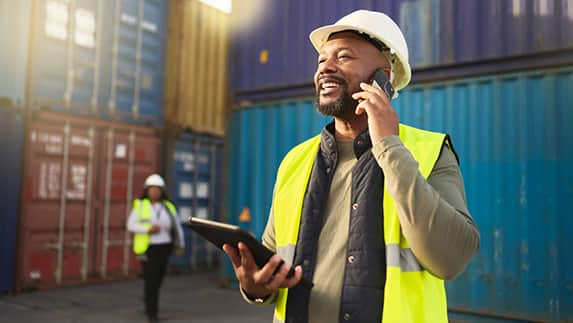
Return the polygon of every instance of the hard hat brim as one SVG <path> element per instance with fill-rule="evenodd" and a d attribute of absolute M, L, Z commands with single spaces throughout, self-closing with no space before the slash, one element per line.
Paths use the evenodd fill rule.
<path fill-rule="evenodd" d="M 393 44 L 388 40 L 376 35 L 372 35 L 370 31 L 356 26 L 337 24 L 331 24 L 333 25 L 328 25 L 317 28 L 309 34 L 309 38 L 316 51 L 319 52 L 326 42 L 331 34 L 349 30 L 364 33 L 381 41 L 390 48 L 393 48 Z M 400 78 L 395 80 L 393 85 L 396 90 L 399 90 L 403 88 L 410 82 L 411 76 L 411 71 L 409 65 L 404 63 L 408 61 L 398 51 L 393 53 L 399 58 L 399 65 L 395 68 L 401 70 L 395 72 L 400 72 L 401 76 Z"/>
<path fill-rule="evenodd" d="M 331 34 L 348 30 L 351 30 L 363 33 L 369 34 L 369 32 L 360 28 L 355 26 L 345 25 L 338 25 L 332 24 L 334 25 L 328 25 L 317 28 L 310 33 L 309 36 L 310 40 L 317 52 L 319 52 L 322 47 L 326 42 Z"/>

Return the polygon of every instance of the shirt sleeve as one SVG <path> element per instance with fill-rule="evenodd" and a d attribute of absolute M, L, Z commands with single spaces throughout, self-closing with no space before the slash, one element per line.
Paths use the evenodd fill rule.
<path fill-rule="evenodd" d="M 148 229 L 147 227 L 140 224 L 137 220 L 137 216 L 136 211 L 132 209 L 128 218 L 127 224 L 127 228 L 129 232 L 134 233 L 148 233 Z"/>
<path fill-rule="evenodd" d="M 178 213 L 175 213 L 174 218 L 175 216 L 175 224 L 178 236 L 179 242 L 179 247 L 181 248 L 185 248 L 185 243 L 184 234 L 180 218 Z"/>
<path fill-rule="evenodd" d="M 373 154 L 384 173 L 386 189 L 395 202 L 403 232 L 418 260 L 431 273 L 443 279 L 452 279 L 463 271 L 471 258 L 478 251 L 480 239 L 478 230 L 467 208 L 463 180 L 455 156 L 448 146 L 444 146 L 437 162 L 427 180 L 422 177 L 418 170 L 418 163 L 407 148 L 403 144 L 398 136 L 390 136 L 383 139 L 374 146 L 372 150 Z"/>
<path fill-rule="evenodd" d="M 276 253 L 276 242 L 275 238 L 274 221 L 274 215 L 273 208 L 272 205 L 269 213 L 269 217 L 264 231 L 262 237 L 262 243 L 269 249 L 275 253 Z"/>
<path fill-rule="evenodd" d="M 271 293 L 271 294 L 264 298 L 253 298 L 247 294 L 245 292 L 242 287 L 239 287 L 240 292 L 243 298 L 247 303 L 251 304 L 260 305 L 264 306 L 272 304 L 276 301 L 276 298 L 278 294 L 278 292 Z"/>

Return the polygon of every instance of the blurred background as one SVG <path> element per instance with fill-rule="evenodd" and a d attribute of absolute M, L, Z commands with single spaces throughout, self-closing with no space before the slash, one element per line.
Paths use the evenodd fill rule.
<path fill-rule="evenodd" d="M 190 215 L 237 224 L 260 237 L 266 224 L 277 167 L 284 154 L 295 144 L 319 132 L 329 119 L 315 112 L 313 78 L 317 56 L 307 37 L 310 31 L 359 8 L 381 11 L 395 19 L 407 38 L 413 70 L 412 82 L 393 103 L 403 123 L 450 134 L 461 161 L 469 208 L 481 231 L 481 249 L 462 276 L 447 283 L 450 316 L 475 321 L 513 320 L 542 322 L 573 321 L 573 211 L 573 68 L 573 0 L 27 0 L 0 0 L 0 144 L 4 150 L 0 158 L 0 294 L 20 294 L 28 291 L 133 279 L 140 270 L 124 225 L 133 199 L 141 194 L 145 177 L 154 171 L 163 174 L 182 220 Z M 186 256 L 171 259 L 171 273 L 216 272 L 221 285 L 237 286 L 231 266 L 222 254 L 186 229 Z"/>

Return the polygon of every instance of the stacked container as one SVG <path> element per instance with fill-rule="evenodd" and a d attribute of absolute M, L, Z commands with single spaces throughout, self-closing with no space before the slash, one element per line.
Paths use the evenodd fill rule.
<path fill-rule="evenodd" d="M 64 112 L 143 124 L 162 125 L 163 52 L 165 42 L 166 2 L 154 0 L 103 0 L 93 1 L 75 0 L 71 1 L 43 0 L 29 3 L 30 8 L 20 19 L 29 22 L 30 38 L 27 74 L 20 71 L 19 75 L 26 76 L 28 106 L 33 109 L 48 108 Z M 14 32 L 14 41 L 22 42 L 26 39 Z"/>
<path fill-rule="evenodd" d="M 0 194 L 2 197 L 0 200 L 0 295 L 11 291 L 14 286 L 14 273 L 15 269 L 18 215 L 19 204 L 20 182 L 22 167 L 23 131 L 24 129 L 22 111 L 12 106 L 8 106 L 0 103 L 0 144 L 3 149 L 0 159 L 0 177 L 2 180 L 2 185 L 0 185 Z"/>
<path fill-rule="evenodd" d="M 158 156 L 160 142 L 156 130 L 123 123 L 83 118 L 50 112 L 36 112 L 28 119 L 27 148 L 20 219 L 18 261 L 19 275 L 18 279 L 19 289 L 51 287 L 81 283 L 125 276 L 136 273 L 140 267 L 131 250 L 131 237 L 124 228 L 133 198 L 140 193 L 145 177 L 159 169 Z"/>
<path fill-rule="evenodd" d="M 377 10 L 386 13 L 398 23 L 404 34 L 409 48 L 410 62 L 414 69 L 422 70 L 455 65 L 459 66 L 473 62 L 483 62 L 498 58 L 530 56 L 542 53 L 556 55 L 551 57 L 554 64 L 570 51 L 573 44 L 573 5 L 567 0 L 546 1 L 542 0 L 524 1 L 470 0 L 466 1 L 446 0 L 388 0 L 382 1 L 362 0 L 340 1 L 335 3 L 325 0 L 307 2 L 303 0 L 242 0 L 241 5 L 234 8 L 232 24 L 233 60 L 230 66 L 232 74 L 231 80 L 236 102 L 248 100 L 267 100 L 304 95 L 313 95 L 311 84 L 316 65 L 317 55 L 307 36 L 315 28 L 328 24 L 357 9 Z M 527 67 L 531 68 L 534 62 L 528 61 Z M 537 56 L 537 64 L 543 59 Z"/>
<path fill-rule="evenodd" d="M 314 109 L 314 88 L 311 81 L 316 65 L 317 54 L 308 40 L 308 34 L 316 27 L 333 22 L 355 9 L 370 9 L 388 13 L 403 29 L 409 45 L 413 67 L 413 82 L 392 103 L 403 123 L 431 130 L 449 133 L 460 158 L 469 208 L 481 231 L 481 248 L 464 273 L 455 280 L 447 283 L 450 318 L 471 322 L 534 321 L 573 321 L 572 263 L 567 254 L 571 240 L 567 202 L 573 199 L 571 185 L 573 174 L 568 166 L 573 162 L 573 138 L 567 126 L 573 122 L 571 90 L 573 86 L 573 7 L 569 1 L 455 1 L 451 0 L 355 1 L 249 1 L 234 11 L 232 78 L 235 110 L 232 115 L 229 135 L 230 155 L 228 210 L 232 223 L 240 223 L 238 216 L 245 207 L 251 209 L 252 221 L 247 227 L 260 237 L 266 224 L 277 167 L 287 151 L 296 144 L 317 133 L 331 119 L 320 116 Z M 224 273 L 229 280 L 236 279 L 228 262 Z"/>
<path fill-rule="evenodd" d="M 169 150 L 166 155 L 166 171 L 170 185 L 170 196 L 178 208 L 180 217 L 183 222 L 187 222 L 190 216 L 196 216 L 204 219 L 221 220 L 222 204 L 221 200 L 222 194 L 222 187 L 223 143 L 221 138 L 216 136 L 202 135 L 191 132 L 182 132 L 175 138 L 168 138 L 166 146 Z M 184 225 L 184 231 L 186 248 L 183 258 L 172 257 L 171 262 L 175 270 L 185 272 L 195 269 L 202 269 L 216 267 L 219 263 L 218 254 L 215 247 L 197 235 L 188 227 Z"/>
<path fill-rule="evenodd" d="M 217 220 L 225 218 L 222 213 L 223 143 L 226 121 L 227 83 L 228 15 L 197 0 L 170 2 L 166 64 L 165 101 L 165 126 L 164 141 L 165 167 L 170 196 L 178 208 L 181 220 L 185 222 L 191 216 Z M 219 253 L 213 246 L 197 235 L 189 227 L 184 227 L 186 243 L 185 255 L 181 258 L 171 257 L 172 269 L 182 272 L 199 269 L 216 267 L 219 263 Z"/>
<path fill-rule="evenodd" d="M 160 171 L 161 136 L 158 127 L 163 125 L 162 94 L 167 2 L 156 0 L 56 0 L 12 1 L 0 0 L 0 24 L 3 31 L 0 35 L 0 63 L 3 73 L 0 79 L 0 102 L 24 112 L 24 118 L 12 114 L 1 120 L 7 124 L 2 131 L 12 131 L 14 145 L 8 145 L 15 153 L 3 157 L 2 169 L 10 172 L 10 178 L 21 175 L 19 169 L 22 164 L 23 178 L 14 181 L 12 192 L 21 192 L 18 226 L 13 215 L 19 202 L 11 196 L 4 201 L 12 204 L 3 209 L 11 214 L 1 218 L 9 232 L 18 232 L 17 252 L 9 252 L 10 244 L 3 245 L 2 263 L 17 258 L 13 286 L 3 283 L 3 290 L 44 288 L 130 277 L 138 271 L 139 264 L 132 255 L 130 237 L 124 226 L 134 197 L 139 196 L 145 177 L 151 173 Z M 1 279 L 11 279 L 9 271 Z M 11 235 L 1 235 L 9 241 Z"/>
<path fill-rule="evenodd" d="M 222 136 L 225 132 L 227 108 L 227 68 L 228 46 L 228 14 L 207 5 L 198 0 L 189 1 L 173 1 L 170 6 L 165 88 L 165 103 L 166 125 L 171 125 L 201 133 L 205 133 Z"/>

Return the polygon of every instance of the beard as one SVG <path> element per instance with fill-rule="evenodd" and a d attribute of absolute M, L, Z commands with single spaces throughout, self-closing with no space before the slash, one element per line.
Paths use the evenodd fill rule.
<path fill-rule="evenodd" d="M 322 114 L 328 116 L 340 117 L 342 118 L 350 116 L 354 114 L 356 108 L 359 103 L 357 100 L 354 100 L 348 90 L 348 85 L 345 81 L 345 83 L 341 84 L 341 93 L 339 97 L 333 102 L 322 104 L 320 102 L 320 97 L 319 90 L 317 90 L 316 97 L 316 109 Z"/>

